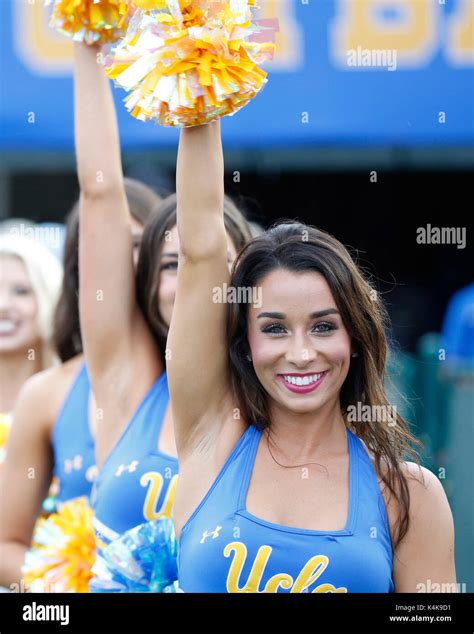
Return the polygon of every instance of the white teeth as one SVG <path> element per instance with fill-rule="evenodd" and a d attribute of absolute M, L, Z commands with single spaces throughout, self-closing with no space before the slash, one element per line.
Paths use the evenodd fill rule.
<path fill-rule="evenodd" d="M 14 331 L 16 327 L 14 322 L 10 320 L 0 320 L 0 334 L 6 334 L 10 333 Z"/>
<path fill-rule="evenodd" d="M 301 377 L 297 377 L 286 375 L 284 377 L 285 381 L 294 385 L 301 386 L 305 386 L 313 383 L 319 380 L 322 375 L 322 373 L 316 374 L 309 376 Z"/>

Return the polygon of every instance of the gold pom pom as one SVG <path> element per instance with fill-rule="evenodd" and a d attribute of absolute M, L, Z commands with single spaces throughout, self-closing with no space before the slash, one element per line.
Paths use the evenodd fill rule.
<path fill-rule="evenodd" d="M 51 27 L 77 41 L 82 41 L 88 44 L 102 44 L 116 41 L 125 34 L 129 18 L 134 9 L 132 3 L 128 0 L 56 0 L 50 23 Z M 47 0 L 48 5 L 52 0 Z"/>
<path fill-rule="evenodd" d="M 262 40 L 262 28 L 252 20 L 251 7 L 255 6 L 254 0 L 146 0 L 136 0 L 137 10 L 130 22 L 127 34 L 106 59 L 106 72 L 117 84 L 131 93 L 124 101 L 132 115 L 143 121 L 154 120 L 161 125 L 185 127 L 206 123 L 234 113 L 244 106 L 262 89 L 266 82 L 266 73 L 258 65 L 272 58 L 275 47 L 273 42 L 254 41 L 255 36 Z M 267 30 L 271 40 L 276 28 Z"/>
<path fill-rule="evenodd" d="M 4 462 L 6 455 L 6 447 L 8 438 L 10 431 L 12 420 L 12 415 L 8 413 L 0 413 L 0 465 Z"/>
<path fill-rule="evenodd" d="M 23 569 L 25 584 L 34 592 L 89 592 L 89 581 L 92 576 L 91 569 L 95 559 L 96 547 L 92 523 L 93 514 L 86 498 L 77 498 L 62 505 L 58 512 L 52 514 L 46 519 L 39 519 L 36 525 L 31 549 L 27 552 Z"/>

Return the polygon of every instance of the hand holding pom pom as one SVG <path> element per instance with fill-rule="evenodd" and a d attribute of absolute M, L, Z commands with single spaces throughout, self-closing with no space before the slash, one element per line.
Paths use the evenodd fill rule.
<path fill-rule="evenodd" d="M 26 554 L 23 572 L 26 585 L 34 592 L 88 592 L 89 581 L 92 575 L 91 569 L 95 559 L 95 552 L 96 548 L 92 524 L 92 511 L 88 504 L 86 498 L 77 498 L 62 505 L 58 511 L 47 518 L 38 520 L 35 530 L 32 547 Z"/>
<path fill-rule="evenodd" d="M 116 41 L 125 34 L 129 16 L 134 7 L 129 0 L 56 0 L 50 23 L 51 27 L 77 41 L 81 41 L 87 44 L 104 44 Z M 46 6 L 50 4 L 52 0 L 46 0 Z"/>
<path fill-rule="evenodd" d="M 166 518 L 155 521 L 147 522 L 131 529 L 109 544 L 98 558 L 94 568 L 95 577 L 90 582 L 90 592 L 177 592 L 177 566 L 176 561 L 177 547 L 172 520 Z"/>
<path fill-rule="evenodd" d="M 252 21 L 251 7 L 255 6 L 254 0 L 135 0 L 136 9 L 125 37 L 106 60 L 107 74 L 120 86 L 131 92 L 124 102 L 132 115 L 143 121 L 154 120 L 161 125 L 185 127 L 203 124 L 234 113 L 247 104 L 262 88 L 266 82 L 266 73 L 258 65 L 273 57 L 274 43 L 251 40 L 257 36 L 261 40 L 261 28 Z M 268 33 L 273 38 L 275 29 L 271 28 Z"/>

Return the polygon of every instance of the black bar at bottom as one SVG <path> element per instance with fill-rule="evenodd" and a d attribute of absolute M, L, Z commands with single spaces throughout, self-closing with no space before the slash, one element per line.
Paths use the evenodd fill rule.
<path fill-rule="evenodd" d="M 268 594 L 263 596 L 252 594 L 92 594 L 26 594 L 0 594 L 0 634 L 27 633 L 31 632 L 64 633 L 77 632 L 83 634 L 129 632 L 133 634 L 167 634 L 203 632 L 210 633 L 287 632 L 291 634 L 324 634 L 356 632 L 384 634 L 394 632 L 439 632 L 462 634 L 473 633 L 472 594 L 319 594 L 314 597 L 308 594 Z"/>

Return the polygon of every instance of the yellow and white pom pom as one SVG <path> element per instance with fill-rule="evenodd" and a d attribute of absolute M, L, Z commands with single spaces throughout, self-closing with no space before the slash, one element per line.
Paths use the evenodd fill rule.
<path fill-rule="evenodd" d="M 89 591 L 89 580 L 93 576 L 91 570 L 95 560 L 96 547 L 92 524 L 93 512 L 85 498 L 78 498 L 63 504 L 59 510 L 51 515 L 46 519 L 39 519 L 36 525 L 31 549 L 26 553 L 25 562 L 22 569 L 26 586 L 33 592 L 79 592 L 83 593 Z"/>
<path fill-rule="evenodd" d="M 144 121 L 154 120 L 159 125 L 185 127 L 207 123 L 226 115 L 232 115 L 249 102 L 266 84 L 266 73 L 258 65 L 273 58 L 275 47 L 273 41 L 261 42 L 251 38 L 262 39 L 262 29 L 253 19 L 251 8 L 255 6 L 255 0 L 134 0 L 137 9 L 130 21 L 127 34 L 106 59 L 106 73 L 116 84 L 130 92 L 124 102 L 133 116 Z M 275 27 L 267 29 L 269 39 L 274 39 Z"/>
<path fill-rule="evenodd" d="M 134 9 L 133 4 L 128 0 L 55 0 L 55 3 L 50 23 L 51 27 L 76 41 L 81 41 L 87 44 L 103 44 L 117 41 L 125 34 L 129 18 Z M 52 0 L 46 0 L 46 5 L 50 5 Z"/>
<path fill-rule="evenodd" d="M 8 438 L 10 431 L 12 419 L 12 415 L 9 413 L 0 413 L 0 465 L 4 462 L 6 455 L 6 447 Z"/>

